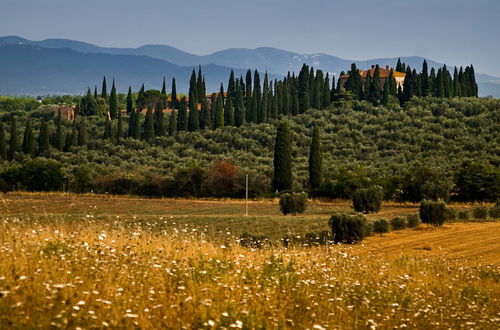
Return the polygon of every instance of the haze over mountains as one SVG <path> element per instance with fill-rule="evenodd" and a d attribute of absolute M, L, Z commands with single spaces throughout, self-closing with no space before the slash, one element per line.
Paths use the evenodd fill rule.
<path fill-rule="evenodd" d="M 398 57 L 373 59 L 360 61 L 341 58 L 325 54 L 301 54 L 273 48 L 265 47 L 253 49 L 233 48 L 220 51 L 207 55 L 194 55 L 167 45 L 147 45 L 137 48 L 117 48 L 101 47 L 83 42 L 64 39 L 50 39 L 39 41 L 33 41 L 14 36 L 0 37 L 0 94 L 22 95 L 69 94 L 82 94 L 88 86 L 99 85 L 104 74 L 110 79 L 115 76 L 118 91 L 125 92 L 129 85 L 136 91 L 143 82 L 146 88 L 160 89 L 164 75 L 169 87 L 172 76 L 176 76 L 178 92 L 185 92 L 188 88 L 189 78 L 193 67 L 201 65 L 206 78 L 207 88 L 209 92 L 218 90 L 221 82 L 226 85 L 230 70 L 234 69 L 237 77 L 245 74 L 247 68 L 269 73 L 271 79 L 283 77 L 289 71 L 298 73 L 303 63 L 326 72 L 334 73 L 337 78 L 340 71 L 347 71 L 354 61 L 359 68 L 367 68 L 374 64 L 395 66 Z M 480 96 L 491 96 L 500 97 L 500 78 L 476 73 Z M 416 56 L 401 57 L 402 61 L 420 71 L 424 58 Z M 427 59 L 429 67 L 439 67 L 443 64 Z M 471 63 L 462 63 L 463 67 Z"/>

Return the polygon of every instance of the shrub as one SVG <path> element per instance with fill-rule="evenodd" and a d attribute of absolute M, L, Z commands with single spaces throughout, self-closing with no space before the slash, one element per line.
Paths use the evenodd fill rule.
<path fill-rule="evenodd" d="M 306 210 L 307 206 L 307 195 L 304 191 L 300 193 L 286 193 L 281 195 L 279 204 L 280 206 L 280 210 L 284 215 L 302 213 Z"/>
<path fill-rule="evenodd" d="M 458 216 L 458 210 L 454 208 L 448 207 L 447 207 L 445 211 L 445 217 L 447 222 L 453 222 L 457 220 Z"/>
<path fill-rule="evenodd" d="M 458 219 L 462 220 L 463 221 L 469 221 L 471 217 L 470 214 L 471 213 L 467 210 L 462 210 L 464 211 L 459 211 L 458 214 Z"/>
<path fill-rule="evenodd" d="M 424 200 L 420 203 L 419 214 L 421 219 L 423 223 L 430 224 L 436 226 L 441 226 L 444 222 L 446 218 L 446 205 L 444 201 L 440 200 L 435 201 L 429 200 Z"/>
<path fill-rule="evenodd" d="M 415 213 L 416 214 L 411 214 L 407 216 L 407 227 L 410 228 L 414 228 L 418 226 L 421 223 L 419 215 Z"/>
<path fill-rule="evenodd" d="M 379 219 L 374 222 L 373 223 L 373 232 L 379 234 L 388 233 L 390 228 L 389 227 L 389 223 L 387 220 L 383 219 Z"/>
<path fill-rule="evenodd" d="M 368 225 L 365 217 L 360 214 L 352 215 L 341 213 L 336 213 L 331 216 L 329 223 L 336 243 L 353 243 L 361 241 L 366 237 L 368 229 Z"/>
<path fill-rule="evenodd" d="M 401 230 L 406 228 L 407 226 L 407 222 L 405 218 L 401 217 L 395 217 L 391 220 L 390 224 L 392 229 L 395 230 Z"/>
<path fill-rule="evenodd" d="M 358 212 L 367 213 L 375 213 L 379 211 L 381 207 L 382 201 L 384 194 L 382 186 L 373 186 L 363 189 L 359 189 L 354 192 L 352 196 L 352 201 L 354 210 Z"/>
<path fill-rule="evenodd" d="M 486 220 L 488 217 L 488 208 L 485 206 L 478 206 L 473 209 L 473 215 L 474 219 L 479 220 Z"/>
<path fill-rule="evenodd" d="M 499 219 L 500 217 L 500 205 L 498 202 L 496 205 L 489 209 L 489 216 L 494 219 Z"/>

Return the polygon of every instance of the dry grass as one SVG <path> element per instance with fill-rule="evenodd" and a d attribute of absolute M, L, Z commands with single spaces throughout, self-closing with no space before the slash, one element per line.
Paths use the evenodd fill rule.
<path fill-rule="evenodd" d="M 488 237 L 500 237 L 500 223 L 449 224 L 442 228 L 423 228 L 369 238 L 362 244 L 351 246 L 296 247 L 252 250 L 236 244 L 234 233 L 226 234 L 212 228 L 209 221 L 218 222 L 236 218 L 235 210 L 241 211 L 241 203 L 230 201 L 207 201 L 120 199 L 95 197 L 17 195 L 4 197 L 0 222 L 0 328 L 103 328 L 269 328 L 473 328 L 496 329 L 500 321 L 500 241 Z M 253 204 L 256 222 L 265 219 L 279 223 L 294 222 L 297 218 L 278 216 L 274 202 L 264 201 Z M 307 219 L 323 220 L 332 209 L 346 206 L 318 202 L 311 207 L 302 224 L 293 226 L 294 230 L 305 229 Z M 413 212 L 411 207 L 391 205 L 387 212 L 393 208 Z M 195 215 L 196 221 L 188 222 L 190 208 Z M 216 216 L 205 215 L 201 210 L 219 212 Z M 206 219 L 207 225 L 200 225 L 200 219 Z"/>

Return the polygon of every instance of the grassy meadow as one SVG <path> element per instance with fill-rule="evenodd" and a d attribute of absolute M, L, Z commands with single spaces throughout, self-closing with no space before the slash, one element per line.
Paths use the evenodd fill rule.
<path fill-rule="evenodd" d="M 286 248 L 279 244 L 259 249 L 242 247 L 237 240 L 242 233 L 267 236 L 276 241 L 288 234 L 297 235 L 328 229 L 328 218 L 333 211 L 350 211 L 349 201 L 313 201 L 302 216 L 284 216 L 280 214 L 276 200 L 251 201 L 249 207 L 249 217 L 244 216 L 245 202 L 233 200 L 143 199 L 139 198 L 89 195 L 15 193 L 0 196 L 0 328 L 241 328 L 248 329 L 281 328 L 315 329 L 330 328 L 468 328 L 497 329 L 500 322 L 500 222 L 452 223 L 439 228 L 423 226 L 371 237 L 356 245 L 293 246 Z M 379 214 L 369 215 L 370 219 L 386 218 L 418 212 L 417 204 L 387 204 Z"/>

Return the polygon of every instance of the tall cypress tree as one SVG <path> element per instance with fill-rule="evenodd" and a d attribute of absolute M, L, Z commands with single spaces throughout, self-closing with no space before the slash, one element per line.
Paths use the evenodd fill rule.
<path fill-rule="evenodd" d="M 243 98 L 243 92 L 240 84 L 237 84 L 236 90 L 235 105 L 235 125 L 238 127 L 242 126 L 245 123 L 246 119 L 246 111 Z"/>
<path fill-rule="evenodd" d="M 169 136 L 174 136 L 177 130 L 177 112 L 176 110 L 172 110 L 169 119 L 169 123 L 168 130 Z"/>
<path fill-rule="evenodd" d="M 195 131 L 199 129 L 199 119 L 197 105 L 198 105 L 196 97 L 193 93 L 191 93 L 189 99 L 189 104 L 188 125 L 188 130 L 192 132 L 193 131 Z"/>
<path fill-rule="evenodd" d="M 403 66 L 400 59 L 399 57 L 397 63 L 396 67 L 396 71 L 399 72 L 403 72 L 406 70 L 403 67 Z"/>
<path fill-rule="evenodd" d="M 319 129 L 316 125 L 313 130 L 312 140 L 311 142 L 309 158 L 309 182 L 311 187 L 313 191 L 319 190 L 323 180 L 323 160 L 321 139 Z"/>
<path fill-rule="evenodd" d="M 235 71 L 231 70 L 229 79 L 227 87 L 227 98 L 226 102 L 230 99 L 232 99 L 234 103 L 234 101 L 236 90 L 236 84 L 235 79 L 234 72 Z M 227 106 L 227 103 L 226 104 Z"/>
<path fill-rule="evenodd" d="M 114 77 L 113 80 L 112 87 L 109 99 L 109 111 L 111 118 L 112 119 L 118 118 L 117 117 L 118 110 L 117 105 L 117 98 L 115 84 Z"/>
<path fill-rule="evenodd" d="M 361 76 L 354 62 L 353 64 L 352 62 L 351 69 L 348 73 L 349 76 L 345 84 L 345 89 L 352 92 L 357 100 L 362 99 L 363 94 L 362 85 L 362 81 Z"/>
<path fill-rule="evenodd" d="M 58 113 L 57 121 L 56 125 L 56 133 L 54 141 L 54 146 L 57 150 L 62 151 L 63 151 L 64 145 L 64 134 L 62 126 L 62 121 L 61 110 L 59 110 Z"/>
<path fill-rule="evenodd" d="M 123 136 L 123 125 L 122 110 L 118 111 L 118 119 L 116 137 L 116 141 L 119 145 L 121 142 L 121 140 Z"/>
<path fill-rule="evenodd" d="M 132 93 L 130 85 L 129 87 L 126 102 L 127 115 L 128 114 L 130 114 L 133 110 L 133 106 Z"/>
<path fill-rule="evenodd" d="M 26 123 L 26 127 L 24 132 L 23 143 L 23 151 L 26 155 L 30 155 L 32 157 L 36 156 L 35 155 L 35 140 L 33 130 L 31 124 L 31 120 L 29 117 Z M 2 129 L 3 131 L 3 126 Z M 1 145 L 1 140 L 0 143 Z"/>
<path fill-rule="evenodd" d="M 5 134 L 3 122 L 0 122 L 0 160 L 7 160 L 7 148 L 5 138 Z"/>
<path fill-rule="evenodd" d="M 196 76 L 195 69 L 193 68 L 190 80 L 189 91 L 189 96 L 191 100 L 191 97 L 195 97 L 194 98 L 195 103 L 198 99 L 197 90 L 198 89 Z"/>
<path fill-rule="evenodd" d="M 141 139 L 141 130 L 142 112 L 136 111 L 135 114 L 134 119 L 134 123 L 133 127 L 134 127 L 133 135 L 132 137 L 137 140 Z"/>
<path fill-rule="evenodd" d="M 421 76 L 421 82 L 422 96 L 426 97 L 427 96 L 430 94 L 429 77 L 428 72 L 428 65 L 425 59 L 424 59 Z"/>
<path fill-rule="evenodd" d="M 163 77 L 163 82 L 161 92 L 161 94 L 164 94 L 165 96 L 166 92 L 166 86 L 165 77 Z"/>
<path fill-rule="evenodd" d="M 16 118 L 14 115 L 11 120 L 10 133 L 10 141 L 9 146 L 10 144 L 9 155 L 9 160 L 13 160 L 14 159 L 15 151 L 16 153 L 18 148 L 17 139 L 18 141 L 17 134 L 17 129 Z"/>
<path fill-rule="evenodd" d="M 363 95 L 365 100 L 372 102 L 373 96 L 372 98 L 372 94 L 371 94 L 373 90 L 372 86 L 373 82 L 370 70 L 367 70 L 365 80 L 364 87 L 364 91 Z"/>
<path fill-rule="evenodd" d="M 268 75 L 266 70 L 262 92 L 262 97 L 261 104 L 258 115 L 258 121 L 261 122 L 266 122 L 268 117 L 267 110 L 268 110 L 269 96 L 269 88 Z"/>
<path fill-rule="evenodd" d="M 128 126 L 127 136 L 130 137 L 134 138 L 135 127 L 135 123 L 136 111 L 132 110 L 129 115 Z"/>
<path fill-rule="evenodd" d="M 172 84 L 171 101 L 171 108 L 174 109 L 178 109 L 179 107 L 178 101 L 177 99 L 176 84 L 176 80 L 174 76 L 172 79 Z"/>
<path fill-rule="evenodd" d="M 444 82 L 443 73 L 441 68 L 439 68 L 437 72 L 435 82 L 436 80 L 435 87 L 435 96 L 441 98 L 445 96 L 445 91 Z"/>
<path fill-rule="evenodd" d="M 456 97 L 461 97 L 461 86 L 457 67 L 454 68 L 453 87 L 453 95 Z"/>
<path fill-rule="evenodd" d="M 388 80 L 389 88 L 389 95 L 394 96 L 392 97 L 397 97 L 397 93 L 398 93 L 397 89 L 397 85 L 396 81 L 394 77 L 394 70 L 392 69 L 391 68 L 388 79 L 385 80 Z"/>
<path fill-rule="evenodd" d="M 387 105 L 388 105 L 390 97 L 390 75 L 389 77 L 385 79 L 384 83 L 382 99 L 382 104 L 386 106 Z M 391 72 L 392 74 L 392 69 Z"/>
<path fill-rule="evenodd" d="M 431 68 L 430 74 L 429 77 L 429 95 L 435 97 L 436 95 L 436 72 L 434 68 Z"/>
<path fill-rule="evenodd" d="M 183 97 L 180 102 L 178 114 L 177 123 L 177 131 L 186 131 L 188 128 L 188 117 L 187 106 L 187 102 L 185 97 Z"/>
<path fill-rule="evenodd" d="M 381 99 L 381 95 L 380 74 L 380 69 L 378 65 L 376 65 L 374 72 L 374 74 L 370 91 L 371 99 L 372 104 L 377 105 L 380 103 Z"/>
<path fill-rule="evenodd" d="M 288 123 L 284 121 L 279 124 L 276 137 L 274 152 L 274 165 L 273 188 L 275 191 L 290 190 L 292 187 L 292 139 L 290 129 Z"/>
<path fill-rule="evenodd" d="M 212 128 L 212 112 L 210 107 L 206 98 L 205 98 L 202 103 L 202 112 L 203 116 L 201 122 L 202 120 L 202 125 L 200 125 L 200 129 L 211 130 Z"/>
<path fill-rule="evenodd" d="M 106 101 L 108 97 L 107 90 L 106 81 L 106 77 L 104 75 L 103 79 L 101 93 L 101 97 L 105 99 Z"/>
<path fill-rule="evenodd" d="M 160 100 L 158 102 L 155 109 L 154 116 L 154 128 L 155 136 L 165 136 L 166 134 L 166 128 L 164 115 L 163 110 L 163 104 Z"/>
<path fill-rule="evenodd" d="M 253 93 L 252 110 L 252 121 L 255 122 L 260 123 L 259 119 L 262 119 L 262 116 L 258 115 L 261 114 L 262 98 L 260 79 L 260 77 L 259 73 L 256 69 L 254 72 L 254 89 Z"/>
<path fill-rule="evenodd" d="M 199 67 L 197 79 L 197 103 L 202 103 L 202 101 L 205 97 L 205 94 L 203 84 L 203 79 L 201 69 L 201 65 L 199 65 Z"/>
<path fill-rule="evenodd" d="M 145 106 L 145 88 L 143 83 L 138 93 L 137 102 L 137 109 L 139 112 L 143 110 Z"/>
<path fill-rule="evenodd" d="M 215 104 L 214 111 L 214 129 L 216 129 L 224 126 L 224 110 L 222 102 L 222 96 L 220 93 L 217 97 Z"/>
<path fill-rule="evenodd" d="M 47 121 L 43 120 L 41 123 L 39 135 L 38 140 L 38 154 L 43 156 L 47 156 L 49 152 L 49 129 Z"/>
<path fill-rule="evenodd" d="M 329 77 L 329 73 L 327 73 L 325 78 L 323 90 L 322 107 L 322 108 L 326 108 L 330 105 L 331 99 L 330 82 Z"/>
<path fill-rule="evenodd" d="M 155 136 L 154 125 L 154 116 L 153 111 L 151 107 L 150 106 L 147 110 L 145 120 L 143 126 L 143 139 L 147 141 L 151 141 Z"/>
<path fill-rule="evenodd" d="M 78 145 L 81 146 L 87 146 L 88 140 L 87 129 L 85 117 L 81 117 L 80 120 L 78 128 Z"/>
<path fill-rule="evenodd" d="M 94 95 L 94 99 L 97 99 L 98 96 L 97 87 L 95 84 Z M 89 89 L 90 91 L 90 88 Z"/>
<path fill-rule="evenodd" d="M 303 64 L 302 68 L 299 74 L 298 81 L 298 98 L 300 102 L 300 106 L 299 113 L 302 113 L 309 109 L 310 104 L 309 91 L 309 82 L 308 84 L 309 76 L 309 69 L 307 65 Z"/>
<path fill-rule="evenodd" d="M 313 107 L 316 109 L 322 109 L 322 95 L 324 87 L 324 78 L 322 70 L 317 70 L 314 78 L 313 85 Z"/>
<path fill-rule="evenodd" d="M 252 89 L 252 73 L 250 69 L 248 69 L 246 73 L 246 78 L 245 82 L 246 82 L 245 101 L 245 105 L 246 109 L 251 109 Z M 247 118 L 248 120 L 248 115 Z"/>

